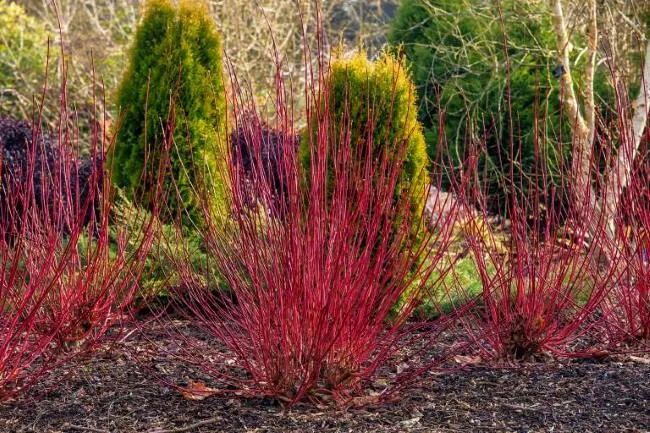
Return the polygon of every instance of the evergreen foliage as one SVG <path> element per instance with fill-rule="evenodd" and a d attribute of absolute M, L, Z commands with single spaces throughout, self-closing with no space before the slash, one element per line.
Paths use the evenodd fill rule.
<path fill-rule="evenodd" d="M 352 57 L 337 56 L 332 60 L 326 82 L 329 87 L 325 93 L 329 96 L 330 123 L 330 146 L 339 146 L 349 142 L 353 146 L 365 146 L 368 135 L 372 135 L 372 147 L 377 159 L 395 156 L 393 150 L 398 149 L 403 139 L 408 141 L 401 175 L 396 186 L 395 197 L 400 196 L 403 191 L 410 193 L 411 209 L 411 222 L 414 226 L 413 231 L 417 232 L 429 182 L 426 149 L 422 128 L 417 119 L 416 92 L 408 71 L 404 64 L 389 53 L 384 53 L 374 62 L 369 61 L 365 53 L 357 52 Z M 308 180 L 311 155 L 309 132 L 306 132 L 300 144 L 300 158 Z M 341 131 L 350 130 L 351 137 L 342 140 Z M 351 122 L 351 129 L 344 126 L 347 121 Z"/>
<path fill-rule="evenodd" d="M 485 141 L 488 152 L 482 163 L 487 172 L 492 211 L 505 211 L 503 176 L 513 169 L 516 176 L 522 175 L 524 188 L 536 180 L 528 177 L 536 163 L 535 144 L 540 146 L 541 163 L 547 165 L 552 181 L 558 178 L 560 161 L 567 158 L 572 136 L 569 121 L 561 115 L 559 71 L 557 67 L 555 37 L 546 4 L 542 2 L 523 2 L 508 0 L 497 3 L 472 0 L 404 0 L 391 27 L 390 41 L 401 48 L 409 61 L 420 98 L 419 117 L 424 125 L 429 154 L 436 155 L 439 131 L 439 111 L 444 109 L 444 123 L 449 155 L 459 169 L 468 141 Z M 600 69 L 596 78 L 596 93 L 603 98 L 607 92 L 606 71 Z M 581 71 L 585 66 L 581 60 L 574 70 Z M 582 45 L 575 36 L 576 45 Z"/>
<path fill-rule="evenodd" d="M 149 189 L 156 180 L 143 171 L 147 146 L 154 162 L 156 157 L 156 148 L 161 145 L 167 120 L 174 114 L 174 145 L 170 152 L 171 174 L 165 181 L 165 186 L 171 189 L 169 208 L 175 211 L 179 206 L 185 210 L 184 222 L 197 221 L 200 210 L 199 197 L 194 193 L 202 182 L 215 194 L 212 198 L 217 207 L 224 204 L 223 178 L 219 176 L 225 160 L 225 98 L 222 65 L 222 49 L 220 40 L 206 5 L 199 2 L 181 1 L 177 7 L 169 0 L 149 0 L 144 15 L 136 33 L 134 43 L 130 53 L 130 63 L 119 88 L 117 101 L 123 117 L 117 137 L 117 144 L 113 162 L 113 182 L 130 194 L 140 186 Z M 176 201 L 176 187 L 180 193 L 181 204 Z M 172 174 L 176 186 L 171 188 Z M 157 167 L 156 163 L 147 167 Z"/>

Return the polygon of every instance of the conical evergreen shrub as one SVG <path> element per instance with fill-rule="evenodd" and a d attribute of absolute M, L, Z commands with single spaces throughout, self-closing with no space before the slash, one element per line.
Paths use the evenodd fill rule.
<path fill-rule="evenodd" d="M 225 162 L 225 93 L 224 89 L 221 41 L 205 4 L 198 1 L 180 1 L 177 7 L 171 0 L 148 0 L 130 52 L 130 61 L 118 91 L 117 101 L 122 120 L 117 136 L 117 145 L 113 160 L 113 182 L 130 193 L 141 187 L 148 191 L 157 180 L 143 171 L 146 155 L 155 160 L 158 148 L 164 143 L 164 130 L 173 132 L 173 146 L 170 152 L 171 165 L 164 183 L 170 192 L 168 205 L 170 210 L 184 209 L 183 222 L 199 220 L 200 206 L 196 190 L 206 190 L 197 186 L 204 182 L 214 194 L 212 200 L 218 207 L 224 204 L 224 190 L 220 170 Z M 167 121 L 173 118 L 175 127 L 171 128 Z M 158 164 L 147 164 L 149 168 Z"/>
<path fill-rule="evenodd" d="M 330 87 L 325 94 L 329 95 L 329 102 L 320 101 L 321 107 L 331 111 L 330 146 L 367 146 L 369 139 L 372 144 L 372 151 L 377 159 L 399 157 L 404 158 L 401 174 L 396 186 L 395 197 L 403 196 L 402 191 L 409 192 L 410 200 L 412 232 L 416 234 L 422 225 L 421 214 L 425 202 L 429 181 L 427 168 L 428 160 L 422 128 L 417 119 L 416 92 L 408 71 L 403 62 L 386 51 L 375 61 L 369 61 L 365 53 L 357 52 L 350 57 L 338 56 L 331 62 L 325 84 Z M 305 177 L 308 181 L 312 148 L 310 135 L 314 135 L 313 127 L 308 127 L 300 146 L 300 159 L 305 172 Z M 406 154 L 396 156 L 395 151 L 405 139 L 407 143 Z M 351 137 L 342 136 L 341 131 L 350 131 Z M 351 123 L 351 128 L 344 127 L 347 122 Z"/>

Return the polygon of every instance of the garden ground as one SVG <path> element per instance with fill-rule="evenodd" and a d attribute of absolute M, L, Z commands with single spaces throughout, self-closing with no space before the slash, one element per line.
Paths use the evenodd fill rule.
<path fill-rule="evenodd" d="M 429 379 L 407 387 L 395 402 L 358 409 L 335 409 L 304 404 L 286 410 L 270 399 L 239 398 L 232 395 L 216 395 L 200 400 L 190 400 L 174 389 L 160 385 L 150 372 L 155 370 L 179 384 L 207 379 L 156 349 L 166 342 L 164 332 L 147 332 L 145 337 L 135 333 L 106 352 L 83 363 L 64 366 L 25 395 L 0 407 L 0 432 L 93 432 L 97 433 L 270 432 L 514 432 L 650 432 L 650 359 L 646 356 L 624 356 L 598 360 L 552 361 L 524 364 L 514 369 L 483 365 L 432 374 Z M 138 353 L 139 363 L 133 358 Z"/>

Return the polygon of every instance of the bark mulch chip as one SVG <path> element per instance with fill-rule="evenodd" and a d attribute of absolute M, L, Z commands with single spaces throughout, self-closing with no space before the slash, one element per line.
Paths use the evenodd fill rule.
<path fill-rule="evenodd" d="M 526 364 L 514 369 L 478 367 L 434 375 L 431 379 L 405 388 L 396 402 L 359 409 L 325 409 L 306 404 L 287 410 L 272 400 L 214 396 L 197 401 L 188 399 L 174 389 L 162 386 L 146 367 L 134 361 L 128 353 L 138 344 L 152 344 L 132 338 L 127 342 L 84 362 L 62 367 L 18 399 L 0 406 L 0 432 L 182 433 L 245 432 L 251 433 L 330 432 L 531 432 L 650 432 L 650 359 L 642 357 L 622 357 L 599 361 L 591 360 Z M 169 357 L 155 360 L 155 368 L 177 377 L 178 384 L 198 374 Z"/>

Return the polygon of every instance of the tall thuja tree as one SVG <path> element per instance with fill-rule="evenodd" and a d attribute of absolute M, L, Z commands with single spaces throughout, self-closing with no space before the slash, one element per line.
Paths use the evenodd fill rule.
<path fill-rule="evenodd" d="M 205 4 L 192 1 L 181 1 L 176 7 L 171 0 L 149 0 L 146 5 L 143 18 L 136 32 L 135 39 L 130 55 L 130 63 L 119 88 L 117 100 L 123 118 L 117 137 L 117 146 L 113 162 L 113 182 L 129 191 L 142 187 L 146 189 L 157 180 L 147 173 L 142 173 L 148 148 L 152 157 L 156 157 L 156 148 L 163 142 L 166 131 L 172 134 L 174 144 L 170 157 L 170 173 L 165 182 L 170 191 L 169 209 L 184 209 L 183 218 L 184 222 L 195 221 L 201 211 L 196 193 L 200 184 L 206 184 L 213 195 L 211 202 L 220 207 L 223 203 L 223 183 L 219 175 L 219 169 L 225 161 L 225 95 L 223 78 L 221 41 Z"/>
<path fill-rule="evenodd" d="M 421 126 L 417 119 L 416 91 L 408 71 L 403 62 L 389 53 L 383 53 L 375 62 L 369 61 L 365 53 L 358 52 L 348 57 L 337 55 L 329 66 L 329 73 L 323 85 L 328 87 L 324 94 L 328 94 L 329 102 L 321 101 L 320 108 L 314 106 L 314 126 L 316 117 L 328 116 L 330 145 L 334 147 L 345 145 L 362 147 L 372 143 L 372 152 L 378 161 L 389 158 L 405 158 L 395 189 L 395 197 L 409 196 L 411 213 L 409 217 L 413 235 L 417 235 L 422 225 L 421 217 L 430 180 L 428 175 L 426 146 Z M 308 182 L 311 175 L 309 167 L 314 147 L 312 143 L 316 133 L 312 127 L 307 129 L 300 145 L 300 157 Z M 395 150 L 401 147 L 403 142 L 405 155 L 397 155 Z M 349 138 L 340 132 L 348 130 Z M 323 113 L 325 106 L 329 113 Z"/>
<path fill-rule="evenodd" d="M 524 176 L 524 189 L 535 179 L 526 178 L 536 165 L 535 144 L 545 143 L 541 150 L 551 174 L 550 181 L 557 180 L 560 164 L 567 154 L 559 143 L 571 140 L 570 123 L 562 120 L 559 96 L 561 69 L 554 49 L 555 37 L 551 20 L 543 2 L 455 0 L 403 0 L 392 26 L 389 38 L 394 45 L 400 46 L 409 62 L 420 98 L 419 117 L 424 125 L 429 154 L 436 154 L 440 111 L 444 111 L 444 127 L 449 146 L 446 151 L 459 169 L 469 141 L 484 141 L 487 148 L 481 163 L 487 178 L 491 210 L 503 212 L 506 208 L 503 184 L 511 169 Z M 599 91 L 606 92 L 605 79 L 598 77 Z M 578 37 L 572 42 L 579 46 Z"/>

